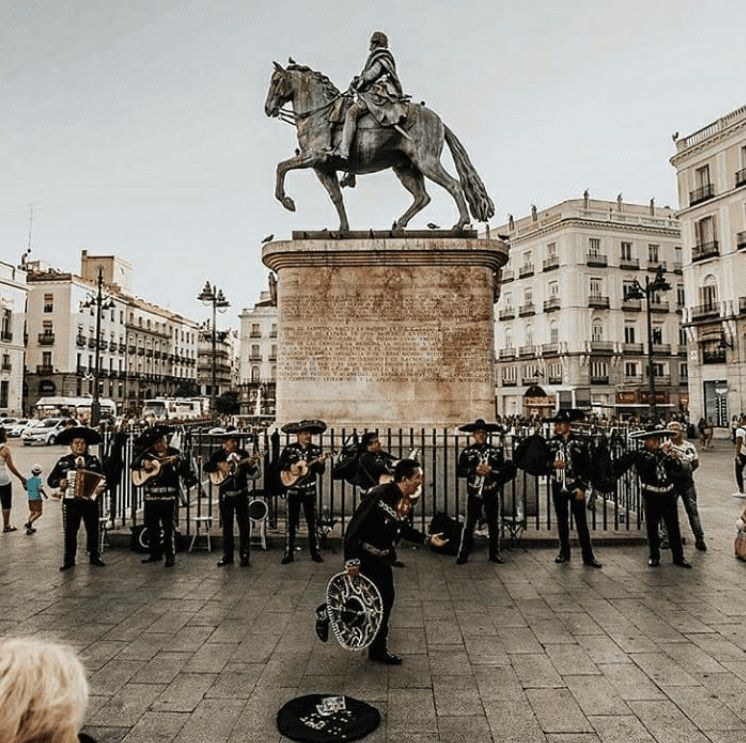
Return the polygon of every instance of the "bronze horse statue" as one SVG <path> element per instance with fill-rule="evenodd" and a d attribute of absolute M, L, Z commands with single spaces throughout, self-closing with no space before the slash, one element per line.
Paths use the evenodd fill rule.
<path fill-rule="evenodd" d="M 350 158 L 345 160 L 334 155 L 332 147 L 340 142 L 341 126 L 333 126 L 329 119 L 332 108 L 341 104 L 348 94 L 342 94 L 327 77 L 307 67 L 293 63 L 284 68 L 275 61 L 265 105 L 266 116 L 279 117 L 296 125 L 299 148 L 295 156 L 280 162 L 277 167 L 275 196 L 289 211 L 295 211 L 295 203 L 285 192 L 285 176 L 290 170 L 312 168 L 327 191 L 339 215 L 339 232 L 349 232 L 349 226 L 337 172 L 342 171 L 352 174 L 374 173 L 391 167 L 403 185 L 413 196 L 413 203 L 392 226 L 395 231 L 403 230 L 412 218 L 431 201 L 425 187 L 425 177 L 437 183 L 450 193 L 458 206 L 459 218 L 453 229 L 460 232 L 470 223 L 469 208 L 475 220 L 486 222 L 494 215 L 494 205 L 460 141 L 435 113 L 423 105 L 410 103 L 407 117 L 403 127 L 380 127 L 368 113 L 360 119 Z M 445 142 L 449 145 L 459 177 L 458 181 L 445 170 L 440 160 Z M 281 109 L 289 101 L 293 111 Z"/>

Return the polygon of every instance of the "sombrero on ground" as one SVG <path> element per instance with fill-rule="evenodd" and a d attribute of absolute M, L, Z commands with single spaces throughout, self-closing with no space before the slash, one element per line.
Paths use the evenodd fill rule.
<path fill-rule="evenodd" d="M 84 439 L 88 445 L 101 443 L 101 437 L 98 432 L 85 426 L 75 426 L 63 430 L 57 437 L 57 444 L 70 444 L 74 439 L 79 438 Z"/>
<path fill-rule="evenodd" d="M 313 435 L 317 435 L 321 434 L 326 430 L 327 426 L 325 422 L 317 419 L 304 419 L 304 420 L 288 423 L 281 427 L 281 431 L 290 434 L 296 434 L 302 431 L 308 431 Z"/>

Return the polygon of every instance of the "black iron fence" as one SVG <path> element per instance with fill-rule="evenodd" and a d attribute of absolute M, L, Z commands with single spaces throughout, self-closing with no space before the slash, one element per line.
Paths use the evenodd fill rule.
<path fill-rule="evenodd" d="M 458 477 L 456 465 L 461 452 L 469 443 L 469 435 L 442 429 L 402 429 L 379 430 L 379 436 L 384 449 L 397 458 L 407 457 L 415 448 L 424 472 L 423 494 L 415 510 L 415 524 L 424 530 L 434 514 L 439 511 L 455 517 L 466 513 L 466 481 Z M 178 528 L 183 534 L 192 535 L 198 519 L 211 516 L 214 524 L 219 525 L 218 490 L 203 471 L 203 465 L 221 444 L 221 439 L 196 428 L 180 427 L 172 441 L 188 459 L 191 472 L 190 482 L 184 485 L 177 509 Z M 550 484 L 547 478 L 531 476 L 519 469 L 516 478 L 504 487 L 502 507 L 502 526 L 509 536 L 525 532 L 549 534 L 555 528 Z M 592 531 L 609 533 L 639 531 L 641 527 L 640 495 L 636 478 L 631 472 L 616 481 L 615 489 L 609 493 L 591 492 L 588 499 L 589 525 Z M 317 484 L 319 529 L 341 536 L 360 499 L 359 489 L 342 480 L 333 480 L 331 459 Z M 132 485 L 130 473 L 136 432 L 128 434 L 122 450 L 122 475 L 119 482 L 107 495 L 108 517 L 113 528 L 127 528 L 143 522 L 143 492 Z M 283 493 L 273 492 L 266 474 L 273 456 L 271 438 L 266 431 L 257 431 L 251 447 L 264 453 L 262 475 L 251 484 L 254 497 L 265 501 L 268 508 L 268 525 L 270 530 L 284 530 L 286 503 Z M 363 433 L 352 429 L 332 429 L 316 439 L 325 451 L 340 452 L 351 437 Z M 519 441 L 534 430 L 523 428 L 492 436 L 492 443 L 503 447 L 506 458 L 511 459 Z M 616 437 L 617 456 L 624 448 L 626 435 Z M 601 430 L 588 429 L 587 435 L 592 438 L 601 435 Z M 282 435 L 279 444 L 280 450 L 292 437 Z M 107 436 L 103 451 L 109 452 L 111 441 Z"/>

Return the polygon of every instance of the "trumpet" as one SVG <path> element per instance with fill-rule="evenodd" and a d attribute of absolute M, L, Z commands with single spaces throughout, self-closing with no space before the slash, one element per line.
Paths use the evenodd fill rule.
<path fill-rule="evenodd" d="M 560 483 L 562 492 L 567 492 L 566 479 L 566 474 L 567 458 L 563 449 L 559 449 L 555 455 L 555 461 L 560 461 L 565 463 L 565 467 L 555 468 L 555 479 Z"/>
<path fill-rule="evenodd" d="M 478 484 L 477 493 L 477 497 L 481 498 L 482 496 L 485 483 L 486 479 L 486 475 L 480 475 L 477 480 Z M 489 461 L 489 451 L 485 451 L 480 457 L 480 465 L 487 465 Z"/>

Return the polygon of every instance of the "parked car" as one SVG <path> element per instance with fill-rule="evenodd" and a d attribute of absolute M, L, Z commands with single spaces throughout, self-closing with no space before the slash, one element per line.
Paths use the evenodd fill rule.
<path fill-rule="evenodd" d="M 67 417 L 61 417 L 59 418 L 47 418 L 27 427 L 21 436 L 24 445 L 28 446 L 36 444 L 47 445 L 54 445 L 58 436 L 65 427 L 65 423 L 69 420 L 73 420 L 75 425 L 80 425 L 75 419 L 71 419 Z"/>
<path fill-rule="evenodd" d="M 17 419 L 13 417 L 0 417 L 0 427 L 4 428 L 7 432 L 17 421 Z"/>
<path fill-rule="evenodd" d="M 10 427 L 5 427 L 9 437 L 16 438 L 20 437 L 27 426 L 32 422 L 28 419 L 17 419 L 16 423 Z"/>

